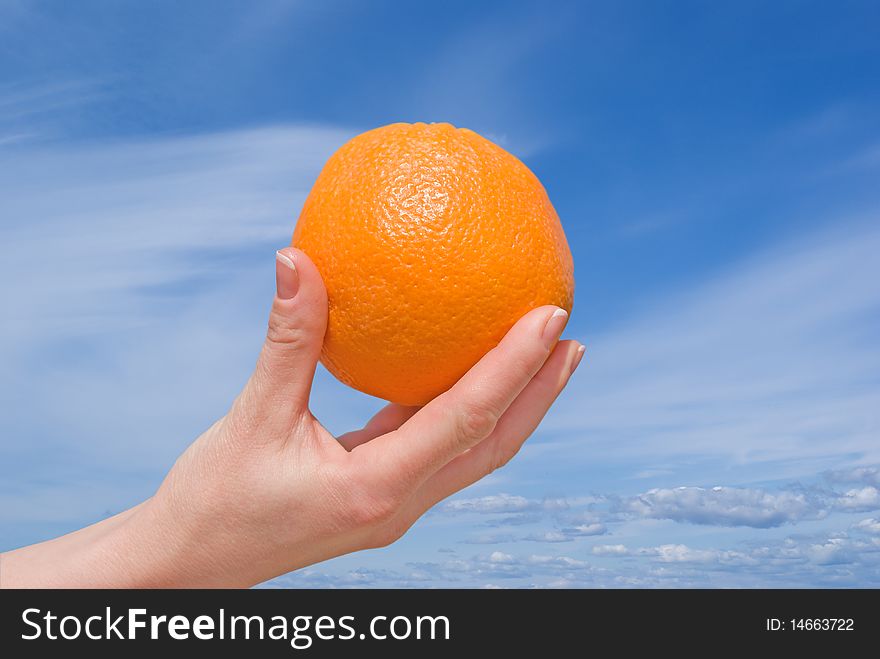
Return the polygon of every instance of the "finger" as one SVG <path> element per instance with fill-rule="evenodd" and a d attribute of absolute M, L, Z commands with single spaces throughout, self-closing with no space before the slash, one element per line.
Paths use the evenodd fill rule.
<path fill-rule="evenodd" d="M 276 253 L 276 294 L 270 311 L 267 334 L 253 374 L 240 398 L 248 406 L 268 410 L 307 411 L 310 390 L 326 330 L 328 309 L 326 289 L 315 265 L 302 251 L 289 247 Z"/>
<path fill-rule="evenodd" d="M 346 450 L 351 451 L 355 448 L 379 436 L 397 429 L 420 409 L 419 407 L 407 406 L 391 403 L 382 408 L 362 429 L 346 433 L 338 437 L 338 441 Z"/>
<path fill-rule="evenodd" d="M 413 503 L 419 515 L 440 501 L 475 482 L 509 462 L 536 428 L 569 380 L 584 353 L 584 347 L 575 341 L 565 341 L 560 343 L 536 376 L 521 393 L 499 421 L 494 431 L 487 439 L 451 461 L 428 479 L 413 499 Z"/>
<path fill-rule="evenodd" d="M 517 322 L 497 346 L 488 353 L 449 390 L 429 403 L 396 431 L 377 438 L 364 447 L 365 458 L 381 472 L 378 476 L 387 478 L 389 472 L 408 477 L 407 487 L 422 482 L 455 457 L 486 438 L 493 431 L 498 420 L 546 361 L 565 325 L 568 313 L 556 307 L 544 306 L 530 312 Z"/>

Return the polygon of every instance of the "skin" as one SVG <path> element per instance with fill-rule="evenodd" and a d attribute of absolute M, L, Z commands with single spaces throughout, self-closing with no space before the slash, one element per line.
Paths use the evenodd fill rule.
<path fill-rule="evenodd" d="M 563 310 L 548 305 L 527 313 L 494 348 L 453 387 L 420 409 L 389 404 L 359 430 L 334 438 L 308 410 L 309 395 L 327 323 L 327 294 L 317 269 L 304 253 L 289 247 L 278 252 L 276 267 L 277 292 L 270 314 L 267 336 L 253 374 L 227 413 L 198 438 L 177 461 L 154 496 L 131 509 L 73 533 L 0 555 L 0 587 L 121 587 L 248 587 L 298 568 L 357 550 L 387 546 L 402 536 L 427 509 L 510 461 L 539 423 L 576 368 L 585 350 L 576 341 L 558 341 L 568 317 Z"/>

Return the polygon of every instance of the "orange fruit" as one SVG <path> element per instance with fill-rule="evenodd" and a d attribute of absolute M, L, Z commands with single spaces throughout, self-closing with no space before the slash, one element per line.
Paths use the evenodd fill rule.
<path fill-rule="evenodd" d="M 355 136 L 329 158 L 306 200 L 295 229 L 292 244 L 311 257 L 323 277 L 329 297 L 329 323 L 322 350 L 322 364 L 341 381 L 365 393 L 406 405 L 422 405 L 447 389 L 499 341 L 521 315 L 538 306 L 552 304 L 571 311 L 574 285 L 572 257 L 560 221 L 540 181 L 520 160 L 475 132 L 446 124 L 396 123 Z"/>

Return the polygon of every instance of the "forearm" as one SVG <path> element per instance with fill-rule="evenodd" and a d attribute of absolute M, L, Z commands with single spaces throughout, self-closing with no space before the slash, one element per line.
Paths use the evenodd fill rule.
<path fill-rule="evenodd" d="M 165 502 L 155 497 L 124 512 L 85 528 L 55 539 L 0 554 L 0 588 L 166 588 L 240 586 L 251 585 L 246 578 L 239 583 L 227 566 L 219 564 L 208 538 L 199 538 L 197 530 L 181 525 Z"/>
<path fill-rule="evenodd" d="M 130 509 L 82 529 L 55 539 L 0 554 L 0 588 L 76 588 L 101 587 L 120 588 L 132 585 L 128 564 L 134 558 L 131 551 L 135 536 L 132 521 L 145 506 L 145 502 Z"/>
<path fill-rule="evenodd" d="M 167 588 L 209 586 L 223 584 L 228 577 L 211 557 L 217 552 L 209 551 L 205 528 L 212 526 L 168 494 L 165 483 L 156 494 L 140 504 L 97 523 L 55 539 L 0 554 L 0 588 Z M 198 439 L 203 441 L 216 433 L 219 422 Z"/>
<path fill-rule="evenodd" d="M 161 493 L 139 505 L 95 524 L 61 537 L 0 554 L 0 588 L 154 588 L 247 587 L 276 575 L 277 571 L 272 564 L 265 565 L 253 556 L 253 546 L 263 547 L 269 543 L 257 536 L 244 542 L 228 539 L 230 519 L 202 516 L 198 510 L 181 510 L 166 493 Z"/>

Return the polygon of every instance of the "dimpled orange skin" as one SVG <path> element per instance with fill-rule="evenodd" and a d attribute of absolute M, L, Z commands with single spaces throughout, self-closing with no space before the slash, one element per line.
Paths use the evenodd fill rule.
<path fill-rule="evenodd" d="M 519 159 L 472 131 L 445 124 L 398 123 L 367 131 L 346 143 L 328 160 L 305 202 L 291 244 L 308 254 L 320 271 L 329 294 L 329 320 L 320 360 L 335 377 L 358 390 L 403 405 L 423 405 L 449 388 L 500 340 L 516 321 L 534 307 L 551 304 L 572 311 L 574 283 L 572 257 L 558 217 L 537 177 Z"/>

